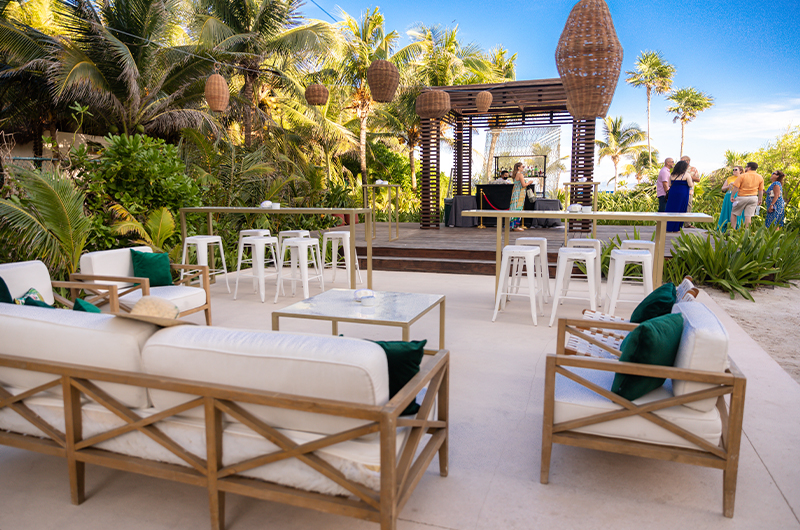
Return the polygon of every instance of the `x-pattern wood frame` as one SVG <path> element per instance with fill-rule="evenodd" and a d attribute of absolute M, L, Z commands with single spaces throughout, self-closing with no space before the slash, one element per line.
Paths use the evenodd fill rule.
<path fill-rule="evenodd" d="M 0 354 L 0 366 L 56 375 L 56 379 L 14 396 L 0 386 L 0 409 L 9 407 L 46 434 L 50 439 L 27 436 L 0 430 L 0 444 L 66 458 L 68 463 L 71 499 L 75 505 L 85 500 L 85 464 L 89 463 L 207 488 L 213 530 L 224 530 L 226 492 L 380 522 L 382 530 L 395 530 L 398 515 L 438 452 L 440 476 L 448 474 L 449 351 L 442 350 L 427 356 L 418 374 L 384 406 L 375 406 L 262 391 L 62 363 L 34 361 Z M 298 444 L 242 407 L 241 402 L 363 420 L 364 425 L 302 444 Z M 381 491 L 375 491 L 351 480 L 315 453 L 320 449 L 372 433 L 380 433 Z M 350 492 L 350 497 L 320 494 L 240 476 L 243 472 L 287 458 L 296 458 Z M 184 403 L 148 417 L 142 417 L 98 386 L 97 381 L 185 393 L 196 397 Z M 227 413 L 279 448 L 275 451 L 223 467 L 223 417 Z M 158 422 L 197 407 L 205 408 L 206 459 L 192 454 L 157 427 Z M 185 462 L 186 466 L 162 463 L 96 449 L 95 445 L 133 431 L 146 435 Z M 62 432 L 49 424 L 24 404 L 24 400 L 58 386 L 62 387 L 66 430 Z M 120 426 L 88 438 L 82 436 L 82 394 L 127 422 Z M 427 386 L 426 395 L 415 418 L 400 418 L 400 413 Z M 396 450 L 397 428 L 411 428 L 399 455 Z M 428 419 L 435 405 L 436 419 Z M 425 434 L 431 435 L 420 450 Z"/>
<path fill-rule="evenodd" d="M 724 373 L 621 362 L 613 360 L 578 357 L 566 354 L 567 335 L 574 335 L 619 357 L 621 352 L 594 338 L 587 328 L 587 321 L 579 319 L 559 319 L 557 355 L 547 355 L 546 366 L 541 471 L 540 483 L 548 484 L 552 444 L 557 443 L 606 451 L 680 462 L 723 470 L 723 514 L 733 518 L 746 384 L 746 380 L 731 359 L 731 368 Z M 587 380 L 571 371 L 568 367 L 573 367 L 652 377 L 667 378 L 719 385 L 712 388 L 638 405 Z M 639 416 L 696 445 L 699 449 L 646 443 L 575 432 L 579 428 L 632 416 Z M 623 408 L 555 424 L 554 416 L 556 373 L 566 377 L 613 402 Z M 719 445 L 714 445 L 673 423 L 657 415 L 655 411 L 715 397 L 722 420 L 722 435 Z M 631 331 L 638 324 L 603 322 L 604 328 Z M 724 398 L 729 395 L 729 404 Z"/>
<path fill-rule="evenodd" d="M 118 298 L 140 289 L 142 290 L 142 296 L 148 296 L 150 292 L 150 285 L 149 278 L 141 277 L 127 277 L 100 275 L 93 275 L 73 273 L 69 276 L 72 283 L 81 283 L 80 287 L 88 292 L 99 289 L 107 289 L 114 286 L 116 295 L 115 300 L 109 300 L 109 296 L 99 292 L 94 297 L 85 299 L 99 306 L 111 301 L 110 312 L 115 313 L 121 309 L 130 313 L 131 307 L 126 304 L 118 302 Z M 171 264 L 170 268 L 187 271 L 182 279 L 174 281 L 172 285 L 179 285 L 183 284 L 187 286 L 196 279 L 199 281 L 200 287 L 204 289 L 206 294 L 206 304 L 181 312 L 178 317 L 183 317 L 200 311 L 204 311 L 207 326 L 212 326 L 209 266 L 201 265 Z M 118 286 L 93 283 L 99 281 L 127 283 L 131 285 L 117 289 Z"/>

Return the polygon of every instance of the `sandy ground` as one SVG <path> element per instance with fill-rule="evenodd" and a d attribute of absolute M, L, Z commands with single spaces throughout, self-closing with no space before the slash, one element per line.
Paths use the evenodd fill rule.
<path fill-rule="evenodd" d="M 800 323 L 797 316 L 800 312 L 800 288 L 761 288 L 751 293 L 755 303 L 738 296 L 732 301 L 729 294 L 706 286 L 704 290 L 766 351 L 772 356 L 787 373 L 800 383 Z"/>

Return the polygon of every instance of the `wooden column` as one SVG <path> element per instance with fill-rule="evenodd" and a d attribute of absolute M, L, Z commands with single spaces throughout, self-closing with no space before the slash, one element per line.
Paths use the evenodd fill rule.
<path fill-rule="evenodd" d="M 571 152 L 571 161 L 570 182 L 577 182 L 585 181 L 589 182 L 593 180 L 595 133 L 595 120 L 581 120 L 573 119 L 572 127 Z M 593 187 L 589 186 L 570 199 L 570 203 L 576 203 L 588 206 L 592 205 Z M 588 220 L 569 220 L 568 225 L 568 232 L 592 232 L 592 222 Z"/>
<path fill-rule="evenodd" d="M 465 118 L 459 115 L 454 128 L 455 150 L 454 178 L 453 189 L 455 195 L 471 195 L 471 161 L 472 139 L 471 118 Z"/>
<path fill-rule="evenodd" d="M 421 222 L 420 229 L 439 229 L 440 217 L 439 209 L 440 187 L 439 179 L 440 171 L 440 120 L 421 118 L 421 169 L 420 180 Z"/>

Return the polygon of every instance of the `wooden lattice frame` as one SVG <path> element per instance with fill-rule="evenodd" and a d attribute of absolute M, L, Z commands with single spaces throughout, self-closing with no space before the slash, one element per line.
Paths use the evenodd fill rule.
<path fill-rule="evenodd" d="M 726 517 L 733 517 L 746 385 L 746 379 L 731 360 L 731 367 L 724 373 L 712 372 L 663 366 L 647 365 L 568 355 L 566 349 L 567 335 L 575 335 L 617 356 L 619 351 L 592 336 L 586 329 L 587 321 L 579 319 L 558 319 L 557 355 L 547 355 L 546 363 L 541 470 L 540 482 L 544 484 L 548 483 L 552 444 L 557 443 L 624 454 L 685 463 L 723 470 L 723 512 Z M 643 376 L 675 379 L 713 384 L 718 386 L 678 396 L 654 401 L 638 405 L 587 380 L 568 369 L 580 368 Z M 562 423 L 554 423 L 556 373 L 564 376 L 619 405 L 623 409 L 609 411 Z M 575 429 L 633 416 L 639 416 L 696 445 L 699 449 L 645 443 L 576 432 Z M 716 446 L 654 413 L 659 410 L 702 400 L 715 397 L 722 422 L 722 435 L 720 444 Z M 630 331 L 635 324 L 605 322 L 603 328 Z M 730 403 L 726 403 L 725 396 L 730 396 Z"/>
<path fill-rule="evenodd" d="M 74 505 L 85 500 L 85 464 L 87 463 L 208 488 L 212 529 L 221 530 L 225 528 L 225 492 L 379 522 L 382 530 L 395 530 L 397 517 L 434 457 L 438 454 L 440 475 L 447 476 L 448 467 L 449 353 L 445 350 L 428 353 L 419 373 L 384 406 L 365 405 L 262 391 L 62 363 L 37 361 L 0 354 L 0 366 L 55 375 L 52 381 L 14 396 L 0 386 L 0 409 L 8 407 L 46 434 L 49 440 L 0 430 L 0 444 L 66 458 L 68 465 L 71 499 Z M 367 424 L 299 445 L 243 408 L 240 402 L 366 420 Z M 322 448 L 366 435 L 379 432 L 381 462 L 380 493 L 348 479 L 313 452 Z M 349 491 L 353 497 L 320 494 L 239 476 L 243 471 L 288 458 L 296 458 Z M 98 387 L 97 381 L 185 393 L 195 397 L 180 405 L 144 418 Z M 251 458 L 226 467 L 222 465 L 223 445 L 222 417 L 228 413 L 278 447 L 278 451 Z M 205 407 L 206 459 L 195 456 L 159 429 L 156 423 L 196 407 Z M 141 432 L 185 462 L 186 466 L 162 463 L 93 448 L 97 444 L 133 431 Z M 24 404 L 23 400 L 59 386 L 63 389 L 65 433 L 49 424 Z M 88 438 L 82 436 L 82 396 L 87 396 L 123 420 L 127 424 Z M 427 392 L 415 419 L 399 418 L 400 414 L 425 386 Z M 397 428 L 410 427 L 410 432 L 398 456 L 396 445 Z M 427 420 L 436 404 L 436 419 Z M 427 433 L 431 435 L 420 450 L 420 445 Z"/>

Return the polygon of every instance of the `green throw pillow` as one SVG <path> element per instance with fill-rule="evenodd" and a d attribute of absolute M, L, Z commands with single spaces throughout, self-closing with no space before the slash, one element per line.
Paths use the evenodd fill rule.
<path fill-rule="evenodd" d="M 631 316 L 630 321 L 634 323 L 641 323 L 653 318 L 671 313 L 672 307 L 677 299 L 676 287 L 670 282 L 662 285 L 653 291 L 636 307 Z"/>
<path fill-rule="evenodd" d="M 54 307 L 40 300 L 30 297 L 26 297 L 21 305 L 30 306 L 43 307 L 50 308 L 54 308 Z"/>
<path fill-rule="evenodd" d="M 73 308 L 74 311 L 77 311 L 93 313 L 101 313 L 100 309 L 94 305 L 84 300 L 80 299 L 76 299 Z"/>
<path fill-rule="evenodd" d="M 133 262 L 134 276 L 149 278 L 151 287 L 172 285 L 172 279 L 168 253 L 159 253 L 141 252 L 131 249 L 132 260 Z"/>
<path fill-rule="evenodd" d="M 675 313 L 653 318 L 639 325 L 625 337 L 620 348 L 622 352 L 619 362 L 626 362 L 665 366 L 673 366 L 680 342 L 683 329 L 683 318 L 681 314 Z M 617 373 L 612 384 L 611 391 L 629 400 L 634 400 L 663 385 L 665 379 Z"/>
<path fill-rule="evenodd" d="M 15 303 L 13 298 L 11 295 L 6 283 L 1 276 L 0 278 L 0 303 Z"/>
<path fill-rule="evenodd" d="M 424 355 L 424 350 L 427 340 L 420 341 L 374 341 L 383 348 L 388 362 L 389 388 L 390 399 L 396 395 L 420 370 L 420 365 Z M 414 399 L 400 415 L 416 414 L 420 408 Z"/>

